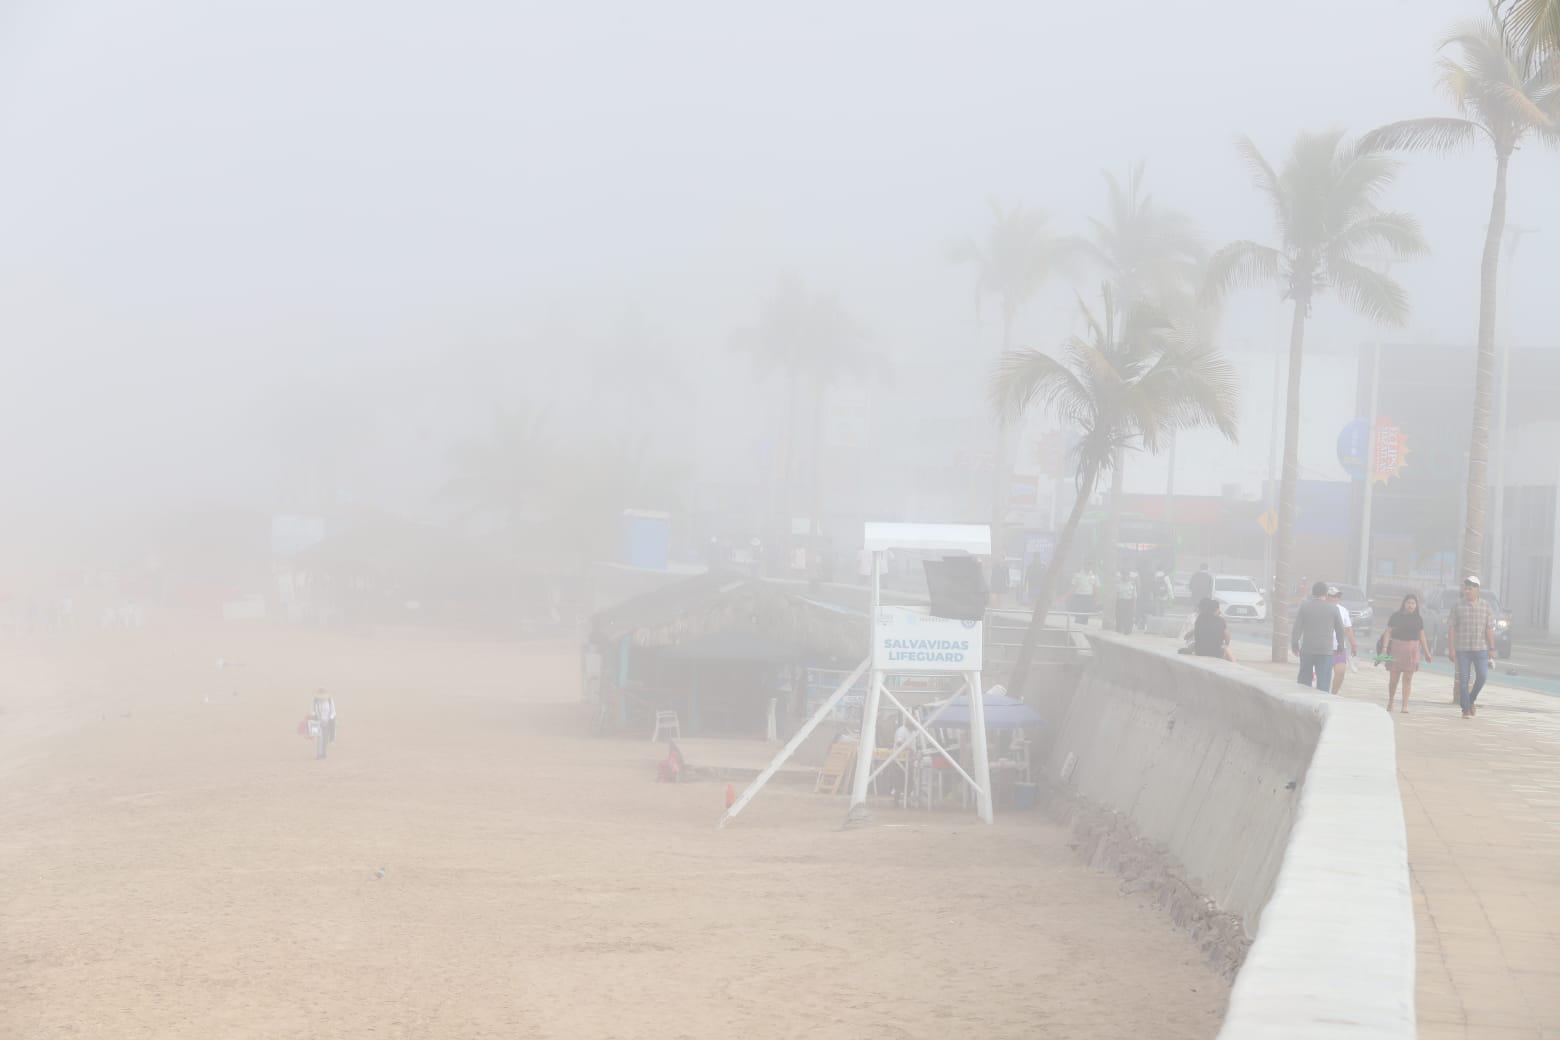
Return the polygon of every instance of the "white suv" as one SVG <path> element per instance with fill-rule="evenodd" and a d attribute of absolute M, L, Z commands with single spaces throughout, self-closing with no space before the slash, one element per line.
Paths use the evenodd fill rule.
<path fill-rule="evenodd" d="M 1267 613 L 1265 599 L 1261 590 L 1253 579 L 1247 576 L 1227 575 L 1215 575 L 1213 596 L 1222 606 L 1225 617 L 1237 620 L 1265 620 Z"/>

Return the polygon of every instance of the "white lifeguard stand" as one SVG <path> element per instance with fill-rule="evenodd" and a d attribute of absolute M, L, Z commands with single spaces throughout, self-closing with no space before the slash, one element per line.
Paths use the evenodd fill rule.
<path fill-rule="evenodd" d="M 880 703 L 885 697 L 974 791 L 978 816 L 989 825 L 993 819 L 981 673 L 984 621 L 933 617 L 927 609 L 882 605 L 881 584 L 885 554 L 897 550 L 988 556 L 991 551 L 990 529 L 986 525 L 889 523 L 867 522 L 863 547 L 872 554 L 871 630 L 873 639 L 869 677 L 851 795 L 852 808 L 865 802 L 871 780 L 907 749 L 903 745 L 875 770 L 876 724 Z M 960 675 L 964 690 L 968 694 L 973 776 L 966 772 L 890 689 L 885 679 L 896 674 L 922 675 L 929 672 Z"/>
<path fill-rule="evenodd" d="M 887 523 L 866 523 L 863 547 L 872 554 L 870 626 L 872 644 L 869 655 L 844 680 L 718 820 L 719 828 L 742 811 L 823 719 L 831 713 L 865 671 L 870 673 L 865 700 L 850 803 L 852 808 L 864 803 L 872 779 L 912 746 L 903 743 L 874 770 L 877 713 L 885 697 L 973 790 L 978 816 L 988 824 L 993 820 L 981 674 L 984 621 L 933 617 L 928 609 L 882 605 L 881 584 L 885 554 L 896 550 L 989 556 L 991 549 L 990 531 L 986 525 Z M 960 692 L 968 692 L 973 776 L 930 734 L 938 714 L 922 723 L 900 702 L 884 680 L 895 674 L 924 675 L 928 673 L 959 674 L 963 685 L 944 703 L 944 710 Z"/>

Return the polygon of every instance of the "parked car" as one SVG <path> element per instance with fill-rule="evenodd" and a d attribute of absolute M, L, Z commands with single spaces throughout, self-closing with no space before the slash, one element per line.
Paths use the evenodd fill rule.
<path fill-rule="evenodd" d="M 1452 585 L 1427 590 L 1421 607 L 1426 616 L 1427 636 L 1436 655 L 1444 656 L 1448 649 L 1448 623 L 1451 608 L 1461 596 L 1461 589 Z M 1497 618 L 1495 635 L 1496 655 L 1498 659 L 1508 659 L 1512 652 L 1511 617 L 1501 606 L 1498 597 L 1489 591 L 1483 591 L 1480 597 L 1489 603 Z"/>
<path fill-rule="evenodd" d="M 1374 610 L 1371 602 L 1362 589 L 1354 585 L 1338 583 L 1330 583 L 1340 591 L 1340 603 L 1348 610 L 1355 633 L 1356 640 L 1363 646 L 1367 637 L 1372 636 L 1374 627 Z"/>
<path fill-rule="evenodd" d="M 1244 576 L 1219 574 L 1214 576 L 1214 589 L 1213 598 L 1222 605 L 1225 616 L 1233 620 L 1263 620 L 1268 616 L 1264 594 L 1254 579 Z"/>

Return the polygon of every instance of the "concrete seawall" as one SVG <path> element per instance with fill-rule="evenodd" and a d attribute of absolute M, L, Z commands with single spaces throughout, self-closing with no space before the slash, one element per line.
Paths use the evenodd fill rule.
<path fill-rule="evenodd" d="M 1060 685 L 1034 698 L 1051 722 L 1045 759 L 1049 783 L 1085 803 L 1117 814 L 1137 837 L 1155 847 L 1196 891 L 1239 920 L 1254 941 L 1237 977 L 1221 1037 L 1414 1037 L 1414 925 L 1391 721 L 1379 707 L 1312 694 L 1225 662 L 1181 656 L 1108 635 L 1089 634 L 1094 653 L 1075 688 Z"/>

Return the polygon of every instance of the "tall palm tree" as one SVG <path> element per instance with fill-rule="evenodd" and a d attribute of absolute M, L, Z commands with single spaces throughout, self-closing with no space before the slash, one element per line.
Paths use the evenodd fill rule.
<path fill-rule="evenodd" d="M 946 251 L 950 261 L 972 265 L 976 268 L 975 298 L 978 317 L 982 299 L 987 294 L 997 297 L 1001 318 L 1001 343 L 999 357 L 1011 350 L 1012 325 L 1018 313 L 1051 277 L 1067 270 L 1081 249 L 1078 241 L 1053 232 L 1043 211 L 1028 209 L 1020 202 L 1006 207 L 994 200 L 988 200 L 992 218 L 981 240 L 971 236 L 954 241 Z M 1002 565 L 1006 506 L 1011 484 L 1009 445 L 1010 431 L 1006 421 L 998 416 L 993 464 L 991 536 L 993 548 L 993 570 Z"/>
<path fill-rule="evenodd" d="M 1300 134 L 1282 170 L 1275 170 L 1247 137 L 1238 138 L 1237 146 L 1256 184 L 1273 208 L 1279 246 L 1239 240 L 1222 248 L 1209 261 L 1204 297 L 1217 300 L 1238 286 L 1263 283 L 1275 285 L 1292 306 L 1283 465 L 1280 485 L 1275 573 L 1272 659 L 1280 664 L 1288 659 L 1291 564 L 1294 550 L 1301 375 L 1306 321 L 1316 298 L 1330 289 L 1348 306 L 1369 319 L 1389 324 L 1404 321 L 1408 311 L 1405 291 L 1395 281 L 1361 261 L 1383 251 L 1397 258 L 1417 255 L 1425 249 L 1418 222 L 1406 214 L 1380 210 L 1377 200 L 1396 175 L 1397 164 L 1376 152 L 1347 144 L 1341 131 Z"/>
<path fill-rule="evenodd" d="M 1010 690 L 1021 696 L 1039 630 L 1044 627 L 1062 566 L 1069 556 L 1084 511 L 1101 478 L 1117 467 L 1123 450 L 1156 451 L 1166 436 L 1179 429 L 1211 426 L 1235 441 L 1238 410 L 1236 376 L 1226 360 L 1199 340 L 1185 335 L 1150 305 L 1140 301 L 1120 307 L 1109 284 L 1102 287 L 1102 307 L 1098 315 L 1079 301 L 1086 334 L 1066 341 L 1062 360 L 1034 349 L 1009 352 L 999 362 L 990 390 L 993 407 L 1007 421 L 1017 421 L 1032 405 L 1047 407 L 1080 435 L 1075 451 L 1076 500 L 1056 544 L 1053 566 L 1046 571 L 1033 606 L 1033 614 L 1009 682 Z"/>
<path fill-rule="evenodd" d="M 1090 237 L 1085 249 L 1104 272 L 1119 307 L 1145 301 L 1167 315 L 1177 311 L 1182 319 L 1190 318 L 1206 253 L 1191 219 L 1179 211 L 1158 205 L 1144 187 L 1144 162 L 1130 164 L 1124 182 L 1107 172 L 1107 214 L 1104 220 L 1090 218 Z M 1114 601 L 1118 570 L 1118 547 L 1125 467 L 1121 458 L 1111 468 L 1111 490 L 1107 505 L 1102 548 L 1102 602 L 1108 606 Z"/>
<path fill-rule="evenodd" d="M 758 324 L 737 334 L 736 342 L 760 368 L 781 370 L 786 381 L 787 395 L 780 468 L 782 520 L 780 544 L 789 544 L 794 487 L 798 468 L 799 414 L 805 402 L 808 408 L 811 428 L 808 442 L 811 458 L 807 471 L 810 482 L 810 535 L 809 568 L 814 575 L 820 533 L 822 436 L 823 408 L 828 391 L 845 373 L 869 371 L 877 360 L 863 347 L 864 330 L 833 292 L 809 289 L 799 278 L 782 278 L 773 294 L 762 302 Z"/>
<path fill-rule="evenodd" d="M 1455 48 L 1460 56 L 1438 59 L 1438 79 L 1460 115 L 1453 117 L 1434 117 L 1406 120 L 1379 128 L 1362 138 L 1362 147 L 1449 152 L 1485 143 L 1493 148 L 1495 159 L 1494 189 L 1481 264 L 1477 361 L 1466 492 L 1466 517 L 1462 538 L 1460 566 L 1464 574 L 1479 573 L 1482 563 L 1488 485 L 1489 441 L 1496 372 L 1495 335 L 1499 257 L 1506 219 L 1508 166 L 1514 152 L 1529 138 L 1554 146 L 1560 145 L 1560 53 L 1526 52 L 1500 22 L 1495 19 L 1461 25 L 1442 42 L 1442 49 Z"/>

